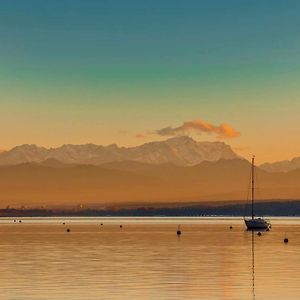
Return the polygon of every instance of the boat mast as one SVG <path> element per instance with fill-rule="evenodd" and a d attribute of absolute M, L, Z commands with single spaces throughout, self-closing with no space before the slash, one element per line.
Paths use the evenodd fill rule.
<path fill-rule="evenodd" d="M 255 173 L 254 175 L 255 170 L 255 166 L 254 159 L 255 161 L 255 156 L 253 156 L 252 159 L 252 170 L 251 175 L 252 173 L 251 178 L 251 198 L 252 202 L 251 211 L 251 216 L 253 220 L 254 218 L 254 183 Z"/>

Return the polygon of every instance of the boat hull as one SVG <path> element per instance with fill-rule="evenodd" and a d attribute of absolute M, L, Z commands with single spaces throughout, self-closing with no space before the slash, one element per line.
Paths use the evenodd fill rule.
<path fill-rule="evenodd" d="M 267 220 L 260 218 L 252 219 L 244 219 L 245 223 L 246 226 L 248 230 L 263 229 L 267 229 L 270 227 L 270 223 Z"/>

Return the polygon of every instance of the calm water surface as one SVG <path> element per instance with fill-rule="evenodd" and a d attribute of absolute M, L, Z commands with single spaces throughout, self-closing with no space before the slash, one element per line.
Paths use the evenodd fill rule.
<path fill-rule="evenodd" d="M 270 232 L 264 232 L 260 237 L 245 230 L 241 219 L 137 218 L 120 218 L 36 219 L 23 219 L 23 223 L 15 223 L 10 219 L 1 219 L 0 224 L 0 299 L 22 300 L 47 299 L 75 300 L 80 299 L 220 299 L 300 299 L 300 219 L 272 219 L 273 226 Z M 182 235 L 178 239 L 176 234 L 177 224 L 181 224 Z M 282 243 L 285 236 L 289 238 L 289 244 Z M 65 232 L 68 227 L 72 232 Z M 233 229 L 228 229 L 231 224 Z"/>

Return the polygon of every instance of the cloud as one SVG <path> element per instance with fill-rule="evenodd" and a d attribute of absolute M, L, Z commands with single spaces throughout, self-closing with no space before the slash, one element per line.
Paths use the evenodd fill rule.
<path fill-rule="evenodd" d="M 136 137 L 141 138 L 145 138 L 149 136 L 154 134 L 162 136 L 175 136 L 188 135 L 194 132 L 200 134 L 202 133 L 215 134 L 219 140 L 220 139 L 235 138 L 240 136 L 240 133 L 228 124 L 222 123 L 219 125 L 215 125 L 199 119 L 196 120 L 184 122 L 181 126 L 177 127 L 173 127 L 169 126 L 155 131 L 148 131 L 145 133 L 137 134 Z"/>
<path fill-rule="evenodd" d="M 136 134 L 136 138 L 146 138 L 147 136 L 147 134 L 139 133 L 140 134 Z"/>
<path fill-rule="evenodd" d="M 135 135 L 136 138 L 143 139 L 148 137 L 154 134 L 157 134 L 153 131 L 151 131 L 147 130 L 147 131 L 143 133 L 139 133 Z"/>

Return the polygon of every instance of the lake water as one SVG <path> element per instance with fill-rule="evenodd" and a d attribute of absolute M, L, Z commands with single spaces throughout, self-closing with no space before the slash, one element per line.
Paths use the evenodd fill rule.
<path fill-rule="evenodd" d="M 49 299 L 75 300 L 80 299 L 206 299 L 258 299 L 300 299 L 300 219 L 271 219 L 273 225 L 271 231 L 263 232 L 261 236 L 247 232 L 241 219 L 189 218 L 83 218 L 63 219 L 47 218 L 43 219 L 31 218 L 24 218 L 21 223 L 14 223 L 12 219 L 1 219 L 0 224 L 0 299 L 20 300 Z M 178 224 L 181 224 L 182 235 L 179 239 L 176 234 Z M 285 236 L 289 238 L 289 244 L 282 243 Z M 229 226 L 234 226 L 230 231 Z"/>

